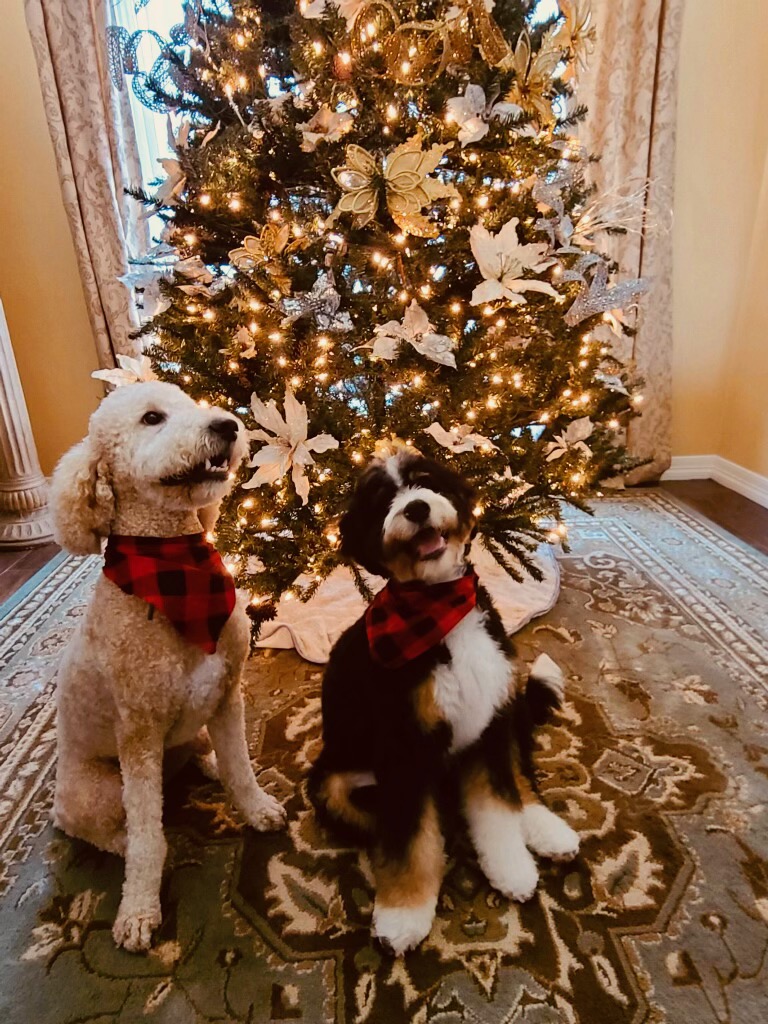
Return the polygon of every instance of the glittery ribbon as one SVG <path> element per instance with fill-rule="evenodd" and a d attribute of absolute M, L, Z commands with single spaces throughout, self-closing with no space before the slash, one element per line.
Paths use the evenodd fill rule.
<path fill-rule="evenodd" d="M 353 324 L 349 312 L 339 313 L 341 298 L 335 287 L 335 280 L 332 270 L 320 271 L 311 292 L 302 292 L 292 297 L 281 299 L 281 308 L 286 314 L 279 326 L 285 327 L 304 317 L 310 316 L 314 318 L 319 329 L 345 332 L 353 330 Z"/>
<path fill-rule="evenodd" d="M 566 324 L 572 328 L 582 321 L 598 314 L 607 312 L 614 309 L 625 309 L 633 299 L 649 289 L 649 281 L 636 278 L 608 288 L 608 269 L 601 260 L 596 266 L 590 284 L 585 280 L 580 293 L 564 317 Z"/>
<path fill-rule="evenodd" d="M 462 64 L 470 61 L 474 46 L 491 66 L 498 66 L 511 56 L 512 50 L 501 29 L 485 5 L 485 0 L 461 0 L 461 12 L 449 21 L 440 20 L 400 22 L 398 14 L 386 0 L 370 0 L 359 11 L 353 24 L 351 35 L 353 52 L 358 56 L 366 50 L 373 36 L 367 30 L 372 22 L 380 32 L 382 19 L 392 23 L 388 35 L 384 29 L 380 37 L 388 75 L 400 84 L 410 85 L 427 84 L 436 80 L 450 63 Z"/>

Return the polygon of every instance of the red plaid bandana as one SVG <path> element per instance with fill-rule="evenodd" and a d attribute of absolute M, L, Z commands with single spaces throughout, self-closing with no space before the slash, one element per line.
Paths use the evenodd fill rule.
<path fill-rule="evenodd" d="M 106 546 L 103 573 L 124 592 L 140 598 L 167 617 L 171 624 L 188 642 L 197 646 L 207 653 L 215 653 L 218 639 L 236 604 L 235 586 L 216 549 L 200 533 L 169 538 L 110 535 Z"/>
<path fill-rule="evenodd" d="M 417 581 L 403 584 L 391 581 L 375 596 L 366 613 L 365 620 L 369 647 L 373 659 L 388 668 L 399 668 L 436 646 L 476 605 L 478 577 L 471 567 L 465 575 L 454 581 L 429 585 Z"/>

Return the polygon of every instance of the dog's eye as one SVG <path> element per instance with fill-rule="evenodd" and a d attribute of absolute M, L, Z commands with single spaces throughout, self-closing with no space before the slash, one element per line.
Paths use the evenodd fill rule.
<path fill-rule="evenodd" d="M 165 414 L 155 411 L 150 410 L 142 416 L 141 423 L 145 425 L 157 425 L 163 422 L 166 418 Z"/>

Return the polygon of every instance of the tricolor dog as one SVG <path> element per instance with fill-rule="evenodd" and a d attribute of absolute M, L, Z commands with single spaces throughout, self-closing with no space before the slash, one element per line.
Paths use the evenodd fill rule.
<path fill-rule="evenodd" d="M 444 870 L 443 809 L 456 794 L 481 866 L 490 883 L 507 897 L 524 902 L 534 894 L 539 876 L 533 854 L 558 860 L 573 859 L 579 848 L 578 834 L 540 802 L 532 764 L 535 730 L 560 703 L 564 686 L 560 671 L 533 674 L 527 682 L 494 605 L 467 561 L 475 525 L 472 490 L 457 474 L 407 448 L 389 457 L 374 460 L 362 475 L 340 527 L 342 551 L 370 572 L 389 580 L 362 617 L 343 634 L 331 653 L 322 690 L 323 748 L 310 776 L 310 793 L 322 820 L 364 833 L 373 841 L 376 890 L 372 933 L 396 955 L 421 943 L 431 929 Z"/>

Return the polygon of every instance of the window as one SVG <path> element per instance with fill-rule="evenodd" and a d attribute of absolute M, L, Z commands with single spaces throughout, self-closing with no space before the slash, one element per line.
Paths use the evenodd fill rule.
<path fill-rule="evenodd" d="M 131 76 L 125 76 L 124 86 L 129 92 L 136 133 L 138 150 L 144 185 L 164 175 L 157 161 L 173 154 L 168 139 L 169 122 L 167 115 L 156 113 L 144 106 L 133 90 Z M 112 24 L 121 26 L 131 33 L 141 30 L 154 33 L 163 40 L 168 39 L 173 26 L 183 21 L 183 0 L 111 0 Z M 138 66 L 143 69 L 149 69 L 159 54 L 160 44 L 150 35 L 143 35 L 137 50 Z"/>
<path fill-rule="evenodd" d="M 532 25 L 540 24 L 558 16 L 560 12 L 558 4 L 558 0 L 538 0 L 529 19 Z"/>

